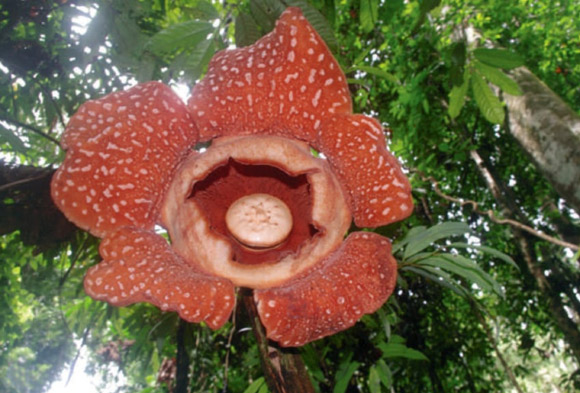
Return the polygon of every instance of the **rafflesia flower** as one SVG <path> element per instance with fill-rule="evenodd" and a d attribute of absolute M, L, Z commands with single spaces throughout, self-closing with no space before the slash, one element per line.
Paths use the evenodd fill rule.
<path fill-rule="evenodd" d="M 376 311 L 392 293 L 396 279 L 396 266 L 388 239 L 371 232 L 354 232 L 344 239 L 353 219 L 358 227 L 377 227 L 403 219 L 412 212 L 410 186 L 396 159 L 387 151 L 383 131 L 377 120 L 353 113 L 345 76 L 326 45 L 296 7 L 284 11 L 274 30 L 250 47 L 218 52 L 211 62 L 206 77 L 194 87 L 187 106 L 167 86 L 153 81 L 85 103 L 71 119 L 61 142 L 68 154 L 52 180 L 52 198 L 69 219 L 82 228 L 103 239 L 99 250 L 103 260 L 87 272 L 84 288 L 91 297 L 121 306 L 145 300 L 165 310 L 177 311 L 184 320 L 205 323 L 216 330 L 228 320 L 235 303 L 235 286 L 252 288 L 257 309 L 269 337 L 284 346 L 298 346 L 351 327 L 362 315 Z M 157 224 L 167 228 L 171 243 L 154 231 Z M 198 143 L 212 141 L 207 149 L 193 150 Z M 319 158 L 312 150 L 324 153 Z"/>

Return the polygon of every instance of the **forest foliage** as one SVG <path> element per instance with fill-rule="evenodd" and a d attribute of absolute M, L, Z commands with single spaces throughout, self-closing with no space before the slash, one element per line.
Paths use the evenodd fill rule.
<path fill-rule="evenodd" d="M 376 117 L 384 124 L 391 151 L 401 160 L 412 183 L 416 211 L 409 220 L 376 230 L 392 239 L 400 274 L 394 296 L 374 314 L 365 316 L 353 328 L 298 349 L 316 392 L 400 392 L 577 391 L 580 387 L 580 272 L 579 267 L 580 219 L 509 133 L 504 95 L 523 94 L 509 71 L 524 65 L 580 115 L 580 3 L 574 1 L 518 0 L 507 3 L 501 0 L 342 0 L 227 0 L 219 3 L 206 0 L 5 0 L 0 6 L 0 323 L 0 392 L 46 392 L 53 381 L 75 367 L 81 348 L 90 354 L 89 374 L 99 375 L 120 392 L 174 392 L 178 353 L 189 358 L 187 383 L 190 392 L 268 392 L 258 348 L 247 317 L 239 308 L 230 322 L 215 332 L 202 325 L 181 324 L 177 316 L 143 303 L 119 309 L 91 299 L 83 292 L 82 280 L 87 268 L 99 262 L 98 240 L 68 224 L 53 208 L 48 189 L 51 174 L 65 156 L 58 142 L 69 118 L 83 102 L 150 80 L 165 81 L 184 97 L 204 73 L 212 56 L 221 49 L 249 45 L 273 29 L 275 21 L 287 6 L 299 6 L 333 52 L 347 76 L 355 110 Z M 566 242 L 567 247 L 536 236 L 540 233 Z"/>

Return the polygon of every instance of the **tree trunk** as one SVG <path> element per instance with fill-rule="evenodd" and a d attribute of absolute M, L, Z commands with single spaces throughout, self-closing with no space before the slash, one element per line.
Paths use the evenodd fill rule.
<path fill-rule="evenodd" d="M 185 338 L 187 322 L 180 318 L 177 331 L 177 345 L 176 368 L 176 375 L 175 388 L 173 389 L 173 393 L 187 393 L 189 389 L 189 368 L 190 362 L 186 344 L 185 343 Z"/>
<path fill-rule="evenodd" d="M 575 112 L 559 97 L 525 67 L 519 67 L 511 72 L 511 76 L 519 85 L 523 92 L 522 96 L 503 95 L 508 109 L 509 127 L 510 132 L 530 157 L 536 166 L 552 185 L 559 194 L 580 215 L 580 116 Z"/>
<path fill-rule="evenodd" d="M 302 360 L 300 353 L 294 348 L 282 348 L 267 339 L 265 330 L 259 318 L 252 293 L 250 291 L 242 294 L 242 301 L 250 319 L 257 342 L 265 378 L 269 388 L 272 393 L 315 393 L 314 389 L 305 366 Z"/>
<path fill-rule="evenodd" d="M 474 301 L 470 300 L 470 304 L 472 308 L 484 330 L 487 337 L 503 367 L 511 383 L 515 390 L 519 393 L 524 393 L 518 382 L 511 368 L 508 364 L 499 348 L 490 328 L 487 322 L 477 306 Z"/>

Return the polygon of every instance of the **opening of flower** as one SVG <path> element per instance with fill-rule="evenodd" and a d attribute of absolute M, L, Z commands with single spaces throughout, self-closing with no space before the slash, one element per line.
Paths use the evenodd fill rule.
<path fill-rule="evenodd" d="M 227 227 L 231 234 L 242 244 L 253 249 L 267 249 L 279 246 L 283 242 L 284 242 L 292 230 L 293 222 L 291 211 L 283 201 L 271 195 L 262 193 L 256 193 L 239 198 L 228 209 L 225 219 Z"/>

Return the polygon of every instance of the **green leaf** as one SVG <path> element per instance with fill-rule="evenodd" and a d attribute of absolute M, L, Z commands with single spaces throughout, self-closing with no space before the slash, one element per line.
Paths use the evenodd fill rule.
<path fill-rule="evenodd" d="M 505 114 L 504 109 L 500 101 L 479 73 L 474 73 L 472 76 L 472 88 L 475 100 L 485 118 L 490 122 L 496 124 L 501 124 L 504 122 Z"/>
<path fill-rule="evenodd" d="M 366 50 L 361 51 L 359 55 L 357 56 L 353 62 L 353 65 L 357 65 L 364 62 L 365 59 L 374 47 L 370 46 L 365 49 Z"/>
<path fill-rule="evenodd" d="M 381 380 L 379 376 L 379 372 L 377 370 L 376 366 L 372 365 L 369 369 L 368 386 L 371 393 L 381 393 Z"/>
<path fill-rule="evenodd" d="M 469 228 L 465 223 L 457 222 L 446 222 L 444 223 L 438 224 L 415 236 L 408 240 L 408 243 L 403 254 L 403 260 L 405 260 L 409 257 L 423 250 L 435 242 L 441 239 L 452 236 L 459 236 L 464 235 L 470 232 Z"/>
<path fill-rule="evenodd" d="M 264 383 L 260 388 L 258 392 L 259 393 L 268 393 L 269 391 L 268 387 L 266 383 Z"/>
<path fill-rule="evenodd" d="M 382 351 L 384 359 L 385 358 L 401 357 L 414 360 L 429 360 L 423 353 L 417 350 L 408 347 L 404 344 L 398 343 L 386 343 L 382 342 L 378 346 Z"/>
<path fill-rule="evenodd" d="M 335 4 L 335 0 L 323 0 L 323 7 L 321 11 L 330 25 L 333 30 L 334 30 L 336 23 L 336 17 L 337 9 Z"/>
<path fill-rule="evenodd" d="M 287 0 L 286 2 L 288 6 L 299 7 L 308 21 L 315 29 L 327 45 L 332 52 L 336 53 L 338 49 L 338 42 L 330 25 L 321 13 L 308 2 L 304 0 Z"/>
<path fill-rule="evenodd" d="M 186 76 L 190 81 L 194 81 L 199 78 L 210 61 L 216 50 L 216 45 L 214 40 L 209 39 L 199 43 L 197 47 L 186 57 L 185 64 Z"/>
<path fill-rule="evenodd" d="M 397 78 L 393 75 L 379 68 L 375 67 L 360 65 L 354 67 L 350 70 L 356 70 L 360 71 L 383 78 L 390 82 L 394 84 L 400 84 L 400 82 L 398 78 Z"/>
<path fill-rule="evenodd" d="M 361 364 L 358 362 L 351 362 L 350 357 L 343 361 L 340 365 L 335 378 L 335 385 L 332 393 L 342 393 L 346 392 L 349 383 L 354 373 L 358 368 Z"/>
<path fill-rule="evenodd" d="M 463 83 L 459 86 L 454 86 L 451 90 L 449 94 L 449 102 L 448 113 L 452 119 L 456 118 L 460 113 L 465 101 L 465 97 L 467 94 L 471 73 L 466 70 L 463 77 Z"/>
<path fill-rule="evenodd" d="M 421 14 L 425 14 L 429 12 L 435 8 L 438 7 L 441 2 L 441 0 L 424 0 L 420 1 L 420 10 Z"/>
<path fill-rule="evenodd" d="M 258 30 L 258 26 L 253 18 L 250 14 L 240 13 L 235 20 L 235 41 L 237 47 L 241 47 L 248 46 L 256 42 L 261 36 L 260 32 Z"/>
<path fill-rule="evenodd" d="M 257 379 L 242 393 L 256 393 L 260 390 L 263 385 L 265 385 L 265 381 L 264 377 L 261 377 Z"/>
<path fill-rule="evenodd" d="M 410 240 L 419 235 L 427 230 L 427 227 L 423 226 L 414 226 L 414 227 L 409 230 L 409 231 L 403 239 L 399 240 L 392 245 L 392 253 L 394 254 L 400 249 L 404 246 L 409 243 Z"/>
<path fill-rule="evenodd" d="M 197 46 L 200 42 L 205 41 L 214 29 L 211 23 L 203 21 L 193 20 L 173 25 L 162 30 L 153 36 L 145 45 L 145 49 L 154 54 L 161 55 L 168 53 L 174 53 L 180 50 L 193 48 Z"/>
<path fill-rule="evenodd" d="M 393 383 L 392 372 L 388 365 L 387 365 L 383 359 L 379 359 L 376 364 L 377 369 L 379 378 L 380 378 L 382 384 L 388 389 L 390 389 Z"/>
<path fill-rule="evenodd" d="M 0 142 L 4 141 L 4 142 L 8 143 L 13 150 L 18 153 L 25 154 L 27 149 L 25 145 L 22 141 L 18 136 L 14 134 L 14 132 L 6 128 L 0 123 Z"/>
<path fill-rule="evenodd" d="M 517 83 L 511 78 L 498 68 L 487 65 L 479 61 L 475 61 L 474 63 L 477 70 L 490 82 L 497 86 L 506 93 L 516 96 L 522 95 L 522 92 Z"/>
<path fill-rule="evenodd" d="M 195 7 L 189 8 L 185 7 L 188 11 L 188 15 L 190 19 L 194 19 L 213 20 L 220 18 L 220 14 L 212 3 L 205 0 L 195 2 Z"/>
<path fill-rule="evenodd" d="M 450 53 L 451 64 L 449 72 L 450 72 L 450 78 L 453 87 L 463 84 L 464 80 L 466 56 L 466 46 L 464 41 L 460 41 L 455 43 L 451 46 Z"/>
<path fill-rule="evenodd" d="M 401 269 L 403 271 L 410 271 L 431 281 L 447 289 L 449 289 L 461 297 L 469 297 L 469 293 L 466 289 L 461 286 L 445 271 L 428 266 L 412 267 L 414 266 L 406 266 Z"/>
<path fill-rule="evenodd" d="M 377 315 L 382 324 L 384 329 L 385 335 L 388 339 L 390 339 L 391 333 L 391 324 L 388 317 L 385 312 L 381 307 L 377 311 Z"/>
<path fill-rule="evenodd" d="M 487 246 L 477 245 L 473 245 L 465 243 L 452 243 L 447 247 L 454 248 L 469 248 L 477 250 L 489 254 L 506 262 L 518 270 L 520 270 L 519 266 L 515 262 L 510 256 L 504 253 L 493 248 Z"/>
<path fill-rule="evenodd" d="M 255 20 L 263 30 L 264 34 L 272 31 L 275 25 L 276 21 L 285 9 L 287 7 L 279 0 L 250 0 L 249 6 L 251 14 Z"/>
<path fill-rule="evenodd" d="M 364 32 L 370 32 L 374 27 L 378 19 L 378 10 L 379 0 L 361 0 L 360 4 L 359 15 L 361 26 Z"/>
<path fill-rule="evenodd" d="M 503 49 L 497 49 L 479 48 L 472 51 L 476 59 L 491 66 L 500 68 L 509 69 L 515 68 L 523 65 L 524 63 L 523 59 L 517 54 L 513 52 Z"/>
<path fill-rule="evenodd" d="M 114 28 L 110 30 L 114 33 L 114 42 L 116 42 L 119 48 L 119 54 L 121 57 L 131 55 L 131 57 L 140 55 L 147 41 L 147 36 L 142 31 L 134 19 L 125 14 L 122 14 L 114 17 Z"/>
<path fill-rule="evenodd" d="M 476 284 L 484 290 L 490 290 L 496 292 L 498 295 L 503 296 L 503 292 L 500 285 L 487 273 L 482 270 L 479 266 L 469 259 L 459 255 L 441 254 L 441 255 L 423 260 L 417 263 L 418 265 L 425 266 L 429 266 L 439 268 L 455 274 L 467 280 Z"/>

